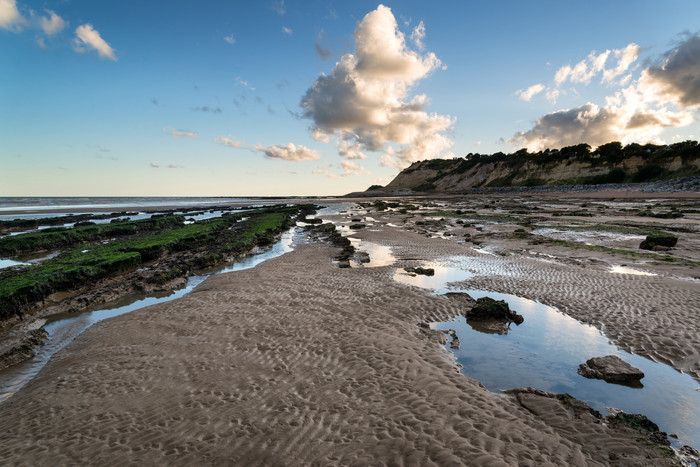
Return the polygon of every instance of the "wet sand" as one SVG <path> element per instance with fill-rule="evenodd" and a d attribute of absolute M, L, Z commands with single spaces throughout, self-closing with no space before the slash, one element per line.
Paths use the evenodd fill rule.
<path fill-rule="evenodd" d="M 486 263 L 493 275 L 472 277 L 466 285 L 520 295 L 560 307 L 563 312 L 603 327 L 617 344 L 652 358 L 664 359 L 698 377 L 700 348 L 697 316 L 700 293 L 697 282 L 677 277 L 683 266 L 644 265 L 660 275 L 647 277 L 610 274 L 600 253 L 587 263 L 562 250 L 560 259 L 547 263 L 532 257 L 518 239 L 494 236 L 486 239 L 507 255 L 483 255 L 466 244 L 385 225 L 399 221 L 398 213 L 372 213 L 374 225 L 356 232 L 357 237 L 391 247 L 399 262 L 390 267 L 340 269 L 331 261 L 335 250 L 323 244 L 309 244 L 251 269 L 211 277 L 186 297 L 96 324 L 54 357 L 33 381 L 0 406 L 0 459 L 4 465 L 77 464 L 375 465 L 672 465 L 659 449 L 640 441 L 636 432 L 606 424 L 559 401 L 531 393 L 508 395 L 491 393 L 478 382 L 462 374 L 435 334 L 423 331 L 419 323 L 447 320 L 460 313 L 457 302 L 393 281 L 396 268 L 453 255 L 471 256 Z M 361 214 L 354 212 L 336 217 L 341 222 Z M 543 252 L 559 253 L 545 246 Z"/>

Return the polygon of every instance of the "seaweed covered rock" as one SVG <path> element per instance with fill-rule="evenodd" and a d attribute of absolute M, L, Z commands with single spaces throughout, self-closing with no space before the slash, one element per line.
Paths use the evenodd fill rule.
<path fill-rule="evenodd" d="M 523 317 L 513 310 L 510 309 L 508 304 L 502 300 L 495 300 L 489 297 L 482 297 L 477 300 L 475 305 L 470 310 L 466 312 L 466 318 L 473 320 L 495 320 L 505 322 L 514 322 L 518 325 L 524 321 Z"/>
<path fill-rule="evenodd" d="M 579 365 L 578 373 L 587 378 L 598 379 L 602 379 L 608 382 L 637 386 L 641 386 L 640 380 L 644 377 L 644 373 L 640 370 L 634 367 L 617 356 L 613 355 L 602 357 L 590 358 L 586 363 Z"/>
<path fill-rule="evenodd" d="M 670 442 L 668 438 L 667 433 L 660 431 L 658 425 L 642 414 L 630 414 L 623 412 L 607 417 L 607 418 L 610 423 L 614 425 L 623 425 L 637 431 L 646 437 L 651 442 L 660 446 L 670 446 Z"/>
<path fill-rule="evenodd" d="M 648 250 L 664 251 L 675 246 L 678 240 L 678 237 L 672 235 L 666 234 L 657 234 L 655 235 L 648 235 L 644 241 L 643 240 L 638 248 Z"/>

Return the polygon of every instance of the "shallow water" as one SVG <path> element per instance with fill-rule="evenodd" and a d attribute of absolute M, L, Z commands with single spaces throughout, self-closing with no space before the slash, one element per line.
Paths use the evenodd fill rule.
<path fill-rule="evenodd" d="M 367 263 L 362 263 L 352 260 L 350 261 L 351 267 L 377 267 L 390 266 L 397 261 L 396 257 L 394 256 L 390 247 L 367 241 L 349 237 L 353 246 L 355 247 L 356 251 L 365 252 L 369 254 L 370 261 Z"/>
<path fill-rule="evenodd" d="M 13 266 L 24 265 L 29 264 L 27 263 L 10 259 L 0 259 L 0 269 L 11 267 Z"/>
<path fill-rule="evenodd" d="M 516 387 L 530 386 L 555 393 L 568 393 L 605 414 L 606 408 L 617 408 L 629 413 L 642 413 L 659 425 L 661 430 L 678 435 L 678 441 L 671 440 L 677 448 L 684 444 L 700 448 L 700 383 L 668 366 L 624 351 L 613 344 L 596 328 L 582 323 L 547 305 L 513 295 L 454 287 L 450 287 L 448 283 L 466 280 L 475 274 L 453 263 L 449 265 L 435 262 L 421 265 L 435 269 L 436 275 L 411 277 L 402 270 L 396 272 L 395 279 L 403 283 L 433 289 L 436 293 L 455 292 L 466 292 L 475 299 L 486 296 L 505 301 L 526 319 L 520 326 L 511 324 L 507 335 L 487 334 L 473 329 L 462 315 L 451 321 L 432 324 L 433 328 L 443 330 L 454 329 L 460 341 L 460 349 L 451 351 L 462 368 L 463 373 L 480 381 L 490 390 L 495 392 Z M 645 376 L 641 381 L 643 388 L 634 388 L 581 377 L 577 372 L 578 366 L 590 358 L 614 354 L 644 372 Z M 470 268 L 479 263 L 469 263 Z"/>
<path fill-rule="evenodd" d="M 173 300 L 184 296 L 206 279 L 209 275 L 252 268 L 265 261 L 293 250 L 296 243 L 303 240 L 295 227 L 283 234 L 281 239 L 265 252 L 243 258 L 231 264 L 206 271 L 201 275 L 189 277 L 185 287 L 174 291 L 149 294 L 136 294 L 78 313 L 64 313 L 52 316 L 47 321 L 45 328 L 49 334 L 49 338 L 45 345 L 38 348 L 34 358 L 0 371 L 0 403 L 16 392 L 37 374 L 55 353 L 62 349 L 92 325 L 105 319 L 117 316 L 148 306 Z"/>

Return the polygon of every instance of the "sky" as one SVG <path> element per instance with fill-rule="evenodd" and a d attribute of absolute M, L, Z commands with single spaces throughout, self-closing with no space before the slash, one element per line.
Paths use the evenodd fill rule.
<path fill-rule="evenodd" d="M 511 153 L 523 147 L 533 151 L 584 143 L 594 147 L 612 141 L 664 144 L 700 138 L 700 4 L 697 0 L 539 1 L 410 1 L 264 0 L 257 2 L 224 1 L 0 0 L 0 196 L 315 196 L 338 195 L 386 184 L 404 167 L 423 159 L 463 157 L 470 153 Z"/>

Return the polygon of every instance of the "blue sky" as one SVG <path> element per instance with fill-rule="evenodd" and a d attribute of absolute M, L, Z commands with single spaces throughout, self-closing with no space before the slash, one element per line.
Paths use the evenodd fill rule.
<path fill-rule="evenodd" d="M 593 146 L 613 140 L 668 143 L 699 137 L 700 77 L 700 2 L 694 1 L 484 2 L 443 1 L 349 2 L 329 1 L 207 2 L 158 1 L 0 0 L 0 196 L 154 195 L 265 196 L 342 194 L 389 182 L 401 168 L 416 160 L 531 148 L 537 150 L 587 142 Z"/>

